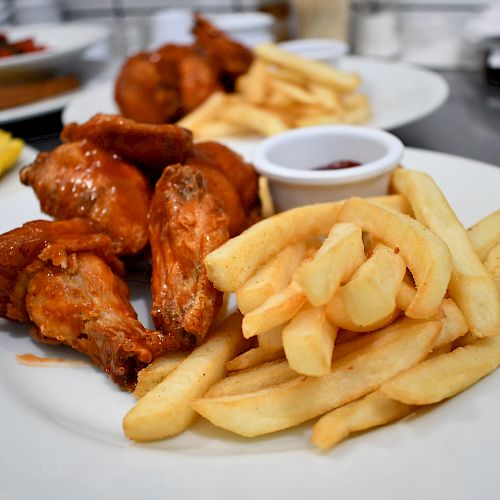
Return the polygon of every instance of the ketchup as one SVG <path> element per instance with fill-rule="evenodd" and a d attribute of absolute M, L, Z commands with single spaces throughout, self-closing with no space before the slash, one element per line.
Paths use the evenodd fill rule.
<path fill-rule="evenodd" d="M 359 162 L 351 160 L 339 160 L 330 163 L 323 166 L 313 168 L 313 170 L 332 170 L 350 168 L 362 165 Z"/>

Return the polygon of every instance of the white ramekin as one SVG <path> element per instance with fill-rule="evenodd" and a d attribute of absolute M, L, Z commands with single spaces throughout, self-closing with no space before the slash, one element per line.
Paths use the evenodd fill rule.
<path fill-rule="evenodd" d="M 305 59 L 310 59 L 320 61 L 326 64 L 335 65 L 339 59 L 348 53 L 350 47 L 345 42 L 338 40 L 322 38 L 315 38 L 313 39 L 297 39 L 279 43 L 278 45 L 285 50 L 293 53 Z"/>
<path fill-rule="evenodd" d="M 402 157 L 404 148 L 400 140 L 390 133 L 377 129 L 363 127 L 334 125 L 302 128 L 285 132 L 264 140 L 253 151 L 253 162 L 257 171 L 268 178 L 275 205 L 278 210 L 286 210 L 297 206 L 343 199 L 353 196 L 374 196 L 387 194 L 390 173 L 398 164 Z M 314 169 L 338 160 L 350 160 L 360 162 L 360 166 L 342 169 L 318 171 Z"/>

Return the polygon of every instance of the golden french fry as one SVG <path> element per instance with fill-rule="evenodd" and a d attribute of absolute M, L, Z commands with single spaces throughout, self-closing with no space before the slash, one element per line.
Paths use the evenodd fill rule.
<path fill-rule="evenodd" d="M 474 250 L 482 262 L 484 261 L 493 247 L 500 243 L 500 210 L 497 210 L 482 219 L 468 229 L 468 236 Z"/>
<path fill-rule="evenodd" d="M 312 104 L 321 105 L 322 103 L 320 97 L 310 92 L 301 86 L 294 83 L 278 80 L 273 80 L 271 83 L 271 87 L 278 93 L 282 94 L 290 98 L 292 101 L 303 104 Z"/>
<path fill-rule="evenodd" d="M 290 381 L 254 392 L 225 396 L 197 399 L 192 403 L 192 407 L 215 425 L 247 437 L 262 435 L 291 427 L 322 414 L 374 391 L 385 381 L 416 364 L 426 357 L 440 327 L 439 322 L 428 321 L 415 324 L 409 327 L 382 333 L 379 337 L 385 341 L 381 346 L 375 342 L 337 361 L 333 366 L 331 373 L 323 377 L 299 377 Z"/>
<path fill-rule="evenodd" d="M 190 129 L 196 129 L 201 124 L 211 120 L 217 116 L 222 108 L 227 103 L 227 95 L 222 92 L 215 92 L 204 101 L 200 106 L 177 122 L 177 125 L 183 127 Z"/>
<path fill-rule="evenodd" d="M 406 265 L 402 257 L 387 246 L 378 245 L 369 259 L 362 264 L 347 283 L 337 291 L 352 322 L 360 327 L 364 327 L 382 322 L 393 315 L 396 308 L 396 297 L 406 272 Z M 335 317 L 329 316 L 333 321 Z"/>
<path fill-rule="evenodd" d="M 322 85 L 314 83 L 309 83 L 308 87 L 310 91 L 318 100 L 327 111 L 338 111 L 341 107 L 341 103 L 339 98 L 339 94 L 334 90 L 329 87 Z"/>
<path fill-rule="evenodd" d="M 360 225 L 364 231 L 370 232 L 385 243 L 394 248 L 398 248 L 416 283 L 417 293 L 405 312 L 408 317 L 427 319 L 437 312 L 440 304 L 445 295 L 451 275 L 451 259 L 449 250 L 439 238 L 417 221 L 406 215 L 393 210 L 378 203 L 353 197 L 344 204 L 339 215 L 339 220 Z"/>
<path fill-rule="evenodd" d="M 392 177 L 392 186 L 407 197 L 417 220 L 425 224 L 428 228 L 445 242 L 451 254 L 452 266 L 451 278 L 448 289 L 450 297 L 455 301 L 464 315 L 472 333 L 480 337 L 488 337 L 500 334 L 500 298 L 494 282 L 472 247 L 466 231 L 458 219 L 441 191 L 433 179 L 425 173 L 399 168 L 394 171 Z"/>
<path fill-rule="evenodd" d="M 259 198 L 261 205 L 261 210 L 262 218 L 266 218 L 270 217 L 275 214 L 274 202 L 271 194 L 269 186 L 269 182 L 267 178 L 263 176 L 259 176 L 258 184 L 259 194 Z"/>
<path fill-rule="evenodd" d="M 224 376 L 226 363 L 240 351 L 244 343 L 241 333 L 241 314 L 233 314 L 211 334 L 205 343 L 198 347 L 168 376 L 139 400 L 126 415 L 123 421 L 123 427 L 126 437 L 136 441 L 148 441 L 160 439 L 180 433 L 190 425 L 196 416 L 191 407 L 191 402 L 195 399 L 203 396 L 209 387 Z"/>
<path fill-rule="evenodd" d="M 301 207 L 277 214 L 252 226 L 236 237 L 231 239 L 208 255 L 205 259 L 205 264 L 209 278 L 219 290 L 231 292 L 237 291 L 251 276 L 258 268 L 287 245 L 298 242 L 311 236 L 327 233 L 335 221 L 342 205 L 341 203 L 335 202 Z"/>
<path fill-rule="evenodd" d="M 500 292 L 500 243 L 493 247 L 489 253 L 484 263 L 485 267 L 492 277 L 494 281 L 498 291 Z"/>
<path fill-rule="evenodd" d="M 415 366 L 381 385 L 381 391 L 387 396 L 407 404 L 423 405 L 436 403 L 461 392 L 496 369 L 500 364 L 500 337 L 481 339 L 464 347 L 460 347 L 449 353 L 434 357 Z"/>
<path fill-rule="evenodd" d="M 266 63 L 267 67 L 268 77 L 274 80 L 281 80 L 301 85 L 305 85 L 308 79 L 304 75 L 289 69 L 279 66 L 274 65 L 270 65 Z"/>
<path fill-rule="evenodd" d="M 271 63 L 295 72 L 313 82 L 330 86 L 343 92 L 351 91 L 358 87 L 360 83 L 360 79 L 358 75 L 350 73 L 342 72 L 330 66 L 321 63 L 317 61 L 303 59 L 289 52 L 284 51 L 277 46 L 269 43 L 265 43 L 257 46 L 254 50 L 257 56 Z"/>
<path fill-rule="evenodd" d="M 283 351 L 282 331 L 284 327 L 280 326 L 268 331 L 258 335 L 258 339 L 259 347 L 266 351 L 270 352 Z"/>
<path fill-rule="evenodd" d="M 227 106 L 221 110 L 220 116 L 225 120 L 253 131 L 267 136 L 274 135 L 284 131 L 289 128 L 283 119 L 277 114 L 269 110 L 266 110 L 251 104 L 241 102 Z"/>
<path fill-rule="evenodd" d="M 263 61 L 259 59 L 255 59 L 247 73 L 240 77 L 236 82 L 236 88 L 243 95 L 247 102 L 254 104 L 259 104 L 265 101 L 269 85 L 268 84 L 269 80 L 266 67 L 268 65 Z"/>
<path fill-rule="evenodd" d="M 466 334 L 468 330 L 468 326 L 462 313 L 458 307 L 452 299 L 444 299 L 440 307 L 440 311 L 444 315 L 440 319 L 442 327 L 440 332 L 437 338 L 433 349 L 438 349 L 450 343 Z"/>
<path fill-rule="evenodd" d="M 236 295 L 238 307 L 243 314 L 247 314 L 261 305 L 273 295 L 287 286 L 290 282 L 294 273 L 304 258 L 306 251 L 306 245 L 302 242 L 289 245 L 279 252 L 266 263 L 237 290 Z"/>
<path fill-rule="evenodd" d="M 237 136 L 248 134 L 249 130 L 241 125 L 223 121 L 210 120 L 204 123 L 200 123 L 193 127 L 191 129 L 197 139 L 204 139 Z"/>
<path fill-rule="evenodd" d="M 367 122 L 371 117 L 371 110 L 367 107 L 360 107 L 356 108 L 343 110 L 341 114 L 342 120 L 343 123 L 352 124 L 362 124 Z"/>
<path fill-rule="evenodd" d="M 287 361 L 271 361 L 243 370 L 239 371 L 222 379 L 211 387 L 204 397 L 213 397 L 250 392 L 263 389 L 267 387 L 283 383 L 295 378 L 299 375 L 289 367 Z"/>
<path fill-rule="evenodd" d="M 156 359 L 150 364 L 138 372 L 138 378 L 134 393 L 137 398 L 141 398 L 148 392 L 155 387 L 177 368 L 184 359 L 188 356 L 188 352 L 170 352 Z"/>
<path fill-rule="evenodd" d="M 230 371 L 241 370 L 247 369 L 269 361 L 279 360 L 284 358 L 284 354 L 283 350 L 275 351 L 267 351 L 260 347 L 256 347 L 248 350 L 227 362 L 226 368 Z"/>
<path fill-rule="evenodd" d="M 342 94 L 341 98 L 341 102 L 344 107 L 348 109 L 355 109 L 362 108 L 369 109 L 369 97 L 365 94 L 345 93 L 347 94 Z"/>
<path fill-rule="evenodd" d="M 328 233 L 335 222 L 344 202 L 333 202 L 299 207 L 275 215 L 257 223 L 209 254 L 205 259 L 205 264 L 209 278 L 219 290 L 233 292 L 242 286 L 258 268 L 287 245 L 309 238 Z M 391 195 L 371 198 L 370 199 L 391 207 L 404 212 L 407 201 L 400 195 Z"/>
<path fill-rule="evenodd" d="M 354 224 L 335 224 L 314 257 L 310 260 L 303 262 L 297 271 L 294 278 L 303 290 L 310 303 L 316 307 L 326 304 L 335 293 L 341 283 L 348 280 L 364 260 L 364 249 L 360 227 Z"/>
<path fill-rule="evenodd" d="M 413 407 L 387 397 L 378 390 L 359 399 L 338 408 L 320 418 L 313 427 L 312 444 L 324 451 L 334 446 L 353 433 L 384 425 L 400 419 L 413 412 Z"/>
<path fill-rule="evenodd" d="M 313 126 L 334 124 L 338 124 L 343 123 L 342 115 L 339 113 L 324 113 L 322 114 L 318 114 L 311 116 L 306 116 L 300 117 L 295 119 L 294 124 L 297 127 L 304 127 Z"/>
<path fill-rule="evenodd" d="M 283 346 L 287 360 L 291 368 L 298 373 L 310 376 L 322 376 L 328 374 L 330 370 L 333 350 L 338 328 L 328 322 L 325 311 L 323 307 L 303 307 L 291 320 L 283 330 Z"/>
<path fill-rule="evenodd" d="M 242 325 L 244 338 L 247 338 L 264 333 L 287 322 L 299 311 L 306 301 L 306 296 L 301 288 L 293 280 L 289 285 L 269 298 L 261 305 L 244 316 Z"/>

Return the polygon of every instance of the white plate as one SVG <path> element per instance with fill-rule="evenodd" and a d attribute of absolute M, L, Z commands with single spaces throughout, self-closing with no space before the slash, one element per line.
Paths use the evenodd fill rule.
<path fill-rule="evenodd" d="M 0 77 L 8 72 L 14 70 L 30 71 L 63 65 L 72 60 L 92 45 L 106 38 L 110 32 L 109 27 L 102 24 L 92 23 L 70 23 L 58 24 L 48 24 L 2 27 L 0 31 L 5 32 L 10 42 L 32 37 L 36 45 L 46 46 L 44 50 L 4 58 L 0 58 Z"/>
<path fill-rule="evenodd" d="M 122 437 L 121 418 L 134 402 L 133 396 L 122 392 L 99 370 L 89 366 L 56 366 L 41 368 L 22 366 L 16 362 L 15 354 L 26 353 L 82 359 L 77 354 L 65 348 L 40 345 L 30 340 L 27 326 L 0 320 L 0 498 L 16 499 L 49 498 L 93 499 L 120 498 L 124 500 L 140 498 L 273 499 L 360 499 L 364 498 L 392 500 L 429 498 L 480 499 L 498 498 L 498 464 L 500 460 L 500 427 L 497 422 L 500 411 L 500 372 L 496 372 L 457 397 L 404 421 L 349 439 L 327 454 L 320 454 L 309 446 L 310 425 L 305 425 L 293 430 L 253 440 L 239 438 L 201 421 L 177 438 L 153 444 L 133 444 Z M 408 149 L 404 162 L 408 166 L 431 173 L 443 189 L 466 226 L 499 207 L 500 170 L 493 166 L 444 154 Z M 27 221 L 41 216 L 35 196 L 27 188 L 0 199 L 0 233 Z M 132 288 L 133 303 L 143 321 L 149 324 L 146 285 L 135 282 Z M 244 153 L 249 153 L 252 143 L 233 145 Z"/>
<path fill-rule="evenodd" d="M 339 65 L 341 69 L 348 71 L 355 71 L 362 75 L 363 80 L 362 91 L 368 93 L 373 111 L 373 119 L 365 125 L 385 129 L 392 129 L 412 122 L 429 114 L 441 106 L 447 98 L 449 91 L 447 83 L 440 75 L 417 67 L 402 63 L 382 62 L 365 58 L 350 56 L 341 60 Z M 97 113 L 117 113 L 118 109 L 114 101 L 113 92 L 114 82 L 109 82 L 86 92 L 82 93 L 68 104 L 63 113 L 62 119 L 64 124 L 71 122 L 83 122 Z"/>

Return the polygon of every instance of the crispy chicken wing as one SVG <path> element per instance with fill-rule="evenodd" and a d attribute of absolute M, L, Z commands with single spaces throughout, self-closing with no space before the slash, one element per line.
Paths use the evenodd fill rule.
<path fill-rule="evenodd" d="M 204 177 L 200 170 L 189 166 L 175 165 L 166 168 L 156 186 L 149 212 L 149 231 L 152 255 L 152 316 L 156 328 L 172 335 L 187 347 L 194 345 L 204 337 L 216 316 L 222 301 L 222 293 L 216 290 L 208 279 L 203 262 L 206 255 L 226 241 L 229 237 L 227 216 L 222 209 L 219 201 L 208 191 Z"/>
<path fill-rule="evenodd" d="M 85 139 L 105 150 L 115 154 L 127 161 L 140 165 L 161 170 L 167 165 L 182 162 L 191 153 L 193 144 L 191 132 L 179 126 L 166 124 L 156 125 L 141 123 L 116 115 L 97 114 L 82 125 L 71 123 L 65 126 L 61 134 L 61 139 L 66 142 L 71 142 Z"/>
<path fill-rule="evenodd" d="M 115 99 L 121 111 L 124 116 L 141 122 L 155 124 L 172 122 L 181 117 L 182 102 L 175 82 L 170 84 L 170 79 L 165 79 L 155 59 L 151 60 L 151 53 L 139 53 L 126 60 L 116 80 L 115 87 Z M 168 63 L 164 63 L 163 73 L 175 75 L 175 65 L 170 64 L 170 72 L 165 70 Z"/>
<path fill-rule="evenodd" d="M 198 14 L 195 17 L 195 23 L 192 31 L 196 40 L 195 45 L 207 55 L 212 64 L 219 68 L 221 74 L 221 78 L 227 90 L 232 90 L 235 81 L 237 77 L 247 72 L 254 58 L 252 51 L 243 45 L 233 40 L 220 30 L 216 28 L 202 16 Z"/>
<path fill-rule="evenodd" d="M 145 329 L 140 323 L 128 299 L 129 292 L 126 284 L 114 271 L 122 270 L 121 264 L 113 254 L 111 241 L 107 236 L 97 233 L 89 222 L 78 219 L 64 221 L 34 221 L 0 236 L 0 315 L 11 319 L 33 322 L 32 335 L 36 340 L 54 344 L 62 343 L 70 346 L 89 356 L 98 365 L 102 366 L 112 379 L 126 389 L 131 389 L 135 383 L 138 370 L 168 349 L 179 348 L 172 336 Z"/>
<path fill-rule="evenodd" d="M 253 59 L 252 51 L 232 40 L 202 17 L 197 14 L 193 30 L 196 42 L 191 46 L 167 44 L 152 52 L 141 52 L 131 57 L 125 62 L 118 75 L 115 85 L 115 99 L 123 115 L 138 121 L 148 123 L 173 123 L 197 107 L 216 90 L 233 90 L 236 78 L 247 71 Z"/>
<path fill-rule="evenodd" d="M 254 167 L 250 164 L 245 162 L 240 155 L 222 144 L 214 141 L 205 141 L 196 143 L 193 148 L 193 152 L 186 162 L 190 163 L 194 158 L 198 163 L 202 162 L 219 170 L 229 179 L 235 188 L 247 213 L 254 207 L 258 200 L 258 177 Z"/>
<path fill-rule="evenodd" d="M 96 227 L 111 237 L 117 253 L 130 255 L 140 252 L 148 243 L 147 224 L 147 214 L 151 193 L 149 183 L 145 176 L 135 167 L 85 141 L 62 144 L 50 153 L 40 153 L 34 163 L 23 168 L 20 174 L 21 181 L 25 184 L 32 186 L 40 201 L 41 209 L 46 213 L 58 219 L 85 218 L 95 223 Z"/>

